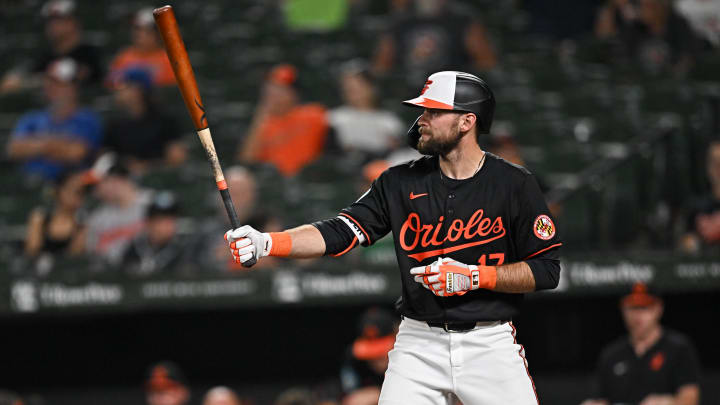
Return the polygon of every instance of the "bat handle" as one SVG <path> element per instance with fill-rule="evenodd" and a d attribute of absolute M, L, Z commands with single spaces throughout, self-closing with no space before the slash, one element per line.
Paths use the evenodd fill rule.
<path fill-rule="evenodd" d="M 241 225 L 228 189 L 227 188 L 219 190 L 221 195 L 223 202 L 225 208 L 233 230 L 241 226 Z M 245 267 L 250 267 L 256 264 L 257 260 L 255 256 L 254 256 L 242 264 Z"/>

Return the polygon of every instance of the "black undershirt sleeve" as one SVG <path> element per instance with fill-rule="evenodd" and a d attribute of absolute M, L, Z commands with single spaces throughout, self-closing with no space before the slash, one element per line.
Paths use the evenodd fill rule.
<path fill-rule="evenodd" d="M 560 274 L 560 265 L 559 260 L 555 259 L 539 258 L 533 258 L 526 261 L 532 272 L 535 280 L 535 287 L 536 291 L 552 289 L 556 288 L 558 286 Z"/>
<path fill-rule="evenodd" d="M 350 247 L 356 237 L 349 227 L 340 218 L 334 218 L 318 221 L 311 224 L 319 230 L 325 242 L 326 248 L 324 255 L 333 255 L 344 251 Z"/>
<path fill-rule="evenodd" d="M 558 285 L 560 277 L 560 263 L 558 249 L 550 249 L 550 250 L 543 252 L 539 255 L 525 260 L 532 272 L 535 280 L 536 291 L 552 289 L 556 288 Z"/>

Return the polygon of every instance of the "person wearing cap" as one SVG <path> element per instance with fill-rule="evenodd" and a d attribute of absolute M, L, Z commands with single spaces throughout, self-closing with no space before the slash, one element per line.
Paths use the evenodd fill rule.
<path fill-rule="evenodd" d="M 94 194 L 101 202 L 90 212 L 87 222 L 86 254 L 92 259 L 93 265 L 99 271 L 105 270 L 108 265 L 116 265 L 120 262 L 127 247 L 132 239 L 144 229 L 144 221 L 148 208 L 152 201 L 152 191 L 140 188 L 130 176 L 130 171 L 123 162 L 119 161 L 112 165 L 94 187 Z"/>
<path fill-rule="evenodd" d="M 190 393 L 185 376 L 179 367 L 174 363 L 168 361 L 164 361 L 155 364 L 150 367 L 146 376 L 145 388 L 147 405 L 185 405 L 189 403 L 190 399 Z"/>
<path fill-rule="evenodd" d="M 54 61 L 49 65 L 44 77 L 44 93 L 48 103 L 47 109 L 26 113 L 20 118 L 13 131 L 7 146 L 7 154 L 10 159 L 23 164 L 23 170 L 27 175 L 51 181 L 58 178 L 66 172 L 87 167 L 91 159 L 100 146 L 103 135 L 99 116 L 92 110 L 81 107 L 78 95 L 79 66 L 73 59 L 65 58 Z"/>
<path fill-rule="evenodd" d="M 620 299 L 620 309 L 628 334 L 609 344 L 601 353 L 597 368 L 597 392 L 594 398 L 585 401 L 582 405 L 602 405 L 625 404 L 650 405 L 698 405 L 700 396 L 700 366 L 696 350 L 687 336 L 662 326 L 660 322 L 663 311 L 663 301 L 659 296 L 648 291 L 648 287 L 643 283 L 635 283 L 632 292 Z"/>
<path fill-rule="evenodd" d="M 358 155 L 362 163 L 385 156 L 404 144 L 401 137 L 405 130 L 399 118 L 391 111 L 380 109 L 377 104 L 378 98 L 377 90 L 374 79 L 369 67 L 364 61 L 354 60 L 343 64 L 341 69 L 340 84 L 343 104 L 329 111 L 329 121 L 337 136 L 337 140 L 342 151 L 349 156 Z"/>
<path fill-rule="evenodd" d="M 235 261 L 250 265 L 266 256 L 300 258 L 343 255 L 357 246 L 370 246 L 391 232 L 402 285 L 401 296 L 395 305 L 402 319 L 380 394 L 379 404 L 446 404 L 450 394 L 467 404 L 538 404 L 538 399 L 523 348 L 517 341 L 513 318 L 518 315 L 524 294 L 557 287 L 560 273 L 559 250 L 562 244 L 550 212 L 534 177 L 527 169 L 510 163 L 482 150 L 478 140 L 490 131 L 496 100 L 489 85 L 479 77 L 466 72 L 442 71 L 430 75 L 421 87 L 419 96 L 403 103 L 419 109 L 420 114 L 408 132 L 407 143 L 425 156 L 387 169 L 374 181 L 369 189 L 335 217 L 280 232 L 261 232 L 247 225 L 228 231 L 225 235 Z"/>
<path fill-rule="evenodd" d="M 131 29 L 131 45 L 120 51 L 112 60 L 108 75 L 108 83 L 112 85 L 129 69 L 141 69 L 148 72 L 153 86 L 171 86 L 177 83 L 170 63 L 156 28 L 151 8 L 142 8 L 136 12 L 132 20 Z"/>
<path fill-rule="evenodd" d="M 146 214 L 144 230 L 133 238 L 125 252 L 121 264 L 122 269 L 125 273 L 139 277 L 161 274 L 180 274 L 189 270 L 186 265 L 190 261 L 188 256 L 192 253 L 188 248 L 189 244 L 186 236 L 178 234 L 177 223 L 179 216 L 179 205 L 174 195 L 168 191 L 156 192 Z"/>
<path fill-rule="evenodd" d="M 0 94 L 15 91 L 27 87 L 31 87 L 35 82 L 34 78 L 36 74 L 41 74 L 46 71 L 49 65 L 58 59 L 69 58 L 75 61 L 78 65 L 77 82 L 81 85 L 97 83 L 103 74 L 101 62 L 101 53 L 98 47 L 88 43 L 84 40 L 80 22 L 75 15 L 76 5 L 73 0 L 50 0 L 43 5 L 40 11 L 45 23 L 45 34 L 49 47 L 36 56 L 29 66 L 19 66 L 7 72 L 0 83 Z"/>
<path fill-rule="evenodd" d="M 103 144 L 103 148 L 116 153 L 120 159 L 124 160 L 134 175 L 141 175 L 155 167 L 178 167 L 187 160 L 187 147 L 181 138 L 181 134 L 176 119 L 162 110 L 160 106 L 154 99 L 152 79 L 149 72 L 141 68 L 129 68 L 121 73 L 115 80 L 113 87 L 114 101 L 119 110 L 119 116 L 109 122 Z"/>
<path fill-rule="evenodd" d="M 348 350 L 348 354 L 340 372 L 340 377 L 343 394 L 343 405 L 377 404 L 385 372 L 388 365 L 388 353 L 393 347 L 397 330 L 397 319 L 390 312 L 377 308 L 372 308 L 364 313 L 359 322 L 359 335 Z"/>
<path fill-rule="evenodd" d="M 324 150 L 328 137 L 328 125 L 325 108 L 318 104 L 300 104 L 300 95 L 297 88 L 298 71 L 293 65 L 281 64 L 274 67 L 269 73 L 262 89 L 262 93 L 246 138 L 240 143 L 236 158 L 246 163 L 263 162 L 272 164 L 284 175 L 288 177 L 296 175 L 301 169 L 321 156 Z"/>

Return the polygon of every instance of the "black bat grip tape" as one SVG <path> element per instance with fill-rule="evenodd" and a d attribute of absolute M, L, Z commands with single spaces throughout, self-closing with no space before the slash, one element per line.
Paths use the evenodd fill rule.
<path fill-rule="evenodd" d="M 228 189 L 222 189 L 224 190 L 219 190 L 223 201 L 224 206 L 233 229 L 239 228 L 241 224 L 237 215 Z M 254 256 L 242 264 L 245 267 L 250 267 L 256 264 L 257 260 L 255 256 Z"/>

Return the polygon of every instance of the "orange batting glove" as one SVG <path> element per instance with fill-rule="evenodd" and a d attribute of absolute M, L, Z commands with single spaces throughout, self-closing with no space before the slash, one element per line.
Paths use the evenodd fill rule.
<path fill-rule="evenodd" d="M 421 284 L 438 296 L 464 295 L 466 292 L 482 288 L 491 290 L 495 288 L 497 277 L 497 270 L 495 266 L 487 266 L 467 265 L 450 258 L 438 258 L 438 260 L 427 266 L 413 267 L 409 273 L 415 276 L 415 281 Z"/>

